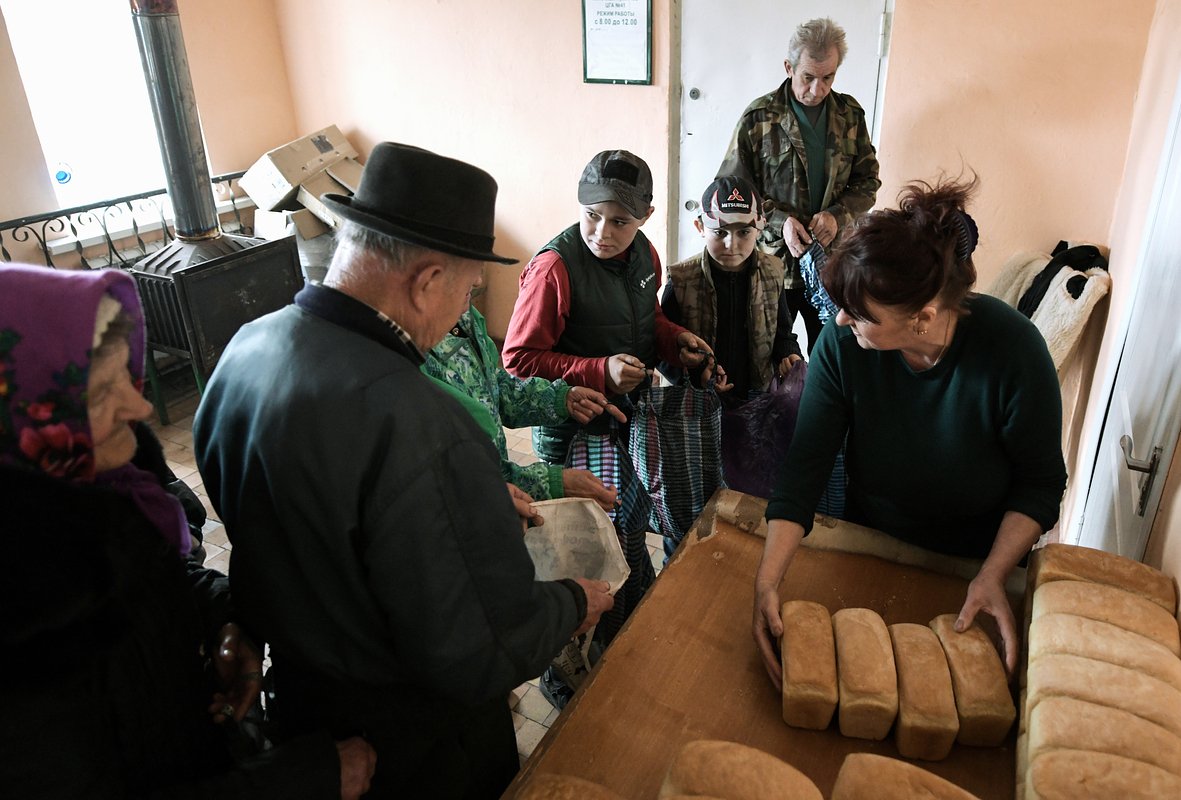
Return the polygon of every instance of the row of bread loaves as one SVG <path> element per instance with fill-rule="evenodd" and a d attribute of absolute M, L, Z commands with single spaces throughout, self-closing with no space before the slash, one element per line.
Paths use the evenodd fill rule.
<path fill-rule="evenodd" d="M 702 800 L 824 800 L 821 792 L 808 777 L 783 761 L 767 753 L 738 743 L 714 740 L 701 740 L 686 743 L 672 762 L 658 796 L 659 800 L 674 800 L 691 797 Z M 866 753 L 854 753 L 845 758 L 834 785 L 830 800 L 912 800 L 919 797 L 929 800 L 976 800 L 975 796 L 944 779 L 906 762 Z M 623 800 L 618 794 L 598 784 L 573 776 L 542 773 L 535 776 L 518 795 L 518 800 Z"/>
<path fill-rule="evenodd" d="M 1027 588 L 1028 647 L 1017 758 L 1017 796 L 1026 800 L 1058 798 L 1148 798 L 1181 797 L 1181 638 L 1176 617 L 1176 590 L 1172 579 L 1147 565 L 1097 550 L 1054 543 L 1033 553 Z"/>
<path fill-rule="evenodd" d="M 956 741 L 966 745 L 991 746 L 1002 744 L 1016 715 L 999 655 L 982 630 L 975 626 L 962 634 L 954 632 L 955 615 L 939 615 L 927 626 L 903 622 L 887 627 L 878 613 L 864 608 L 840 609 L 832 615 L 821 604 L 799 600 L 784 602 L 781 613 L 784 626 L 781 648 L 783 679 L 783 719 L 794 727 L 825 730 L 839 707 L 839 728 L 845 736 L 881 740 L 895 727 L 897 750 L 906 757 L 933 760 L 944 759 Z"/>

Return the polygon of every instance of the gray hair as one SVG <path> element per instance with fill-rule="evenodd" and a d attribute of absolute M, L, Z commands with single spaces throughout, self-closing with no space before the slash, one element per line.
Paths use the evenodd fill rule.
<path fill-rule="evenodd" d="M 424 254 L 432 250 L 405 242 L 354 222 L 345 220 L 335 234 L 335 248 L 332 259 L 331 267 L 342 269 L 365 254 L 377 255 L 388 269 L 397 270 Z M 449 261 L 451 256 L 445 256 Z"/>
<path fill-rule="evenodd" d="M 98 344 L 93 348 L 91 358 L 95 360 L 102 358 L 113 352 L 118 345 L 122 344 L 126 345 L 130 343 L 130 339 L 136 328 L 136 321 L 127 311 L 120 308 L 113 318 L 109 321 L 100 335 Z"/>
<path fill-rule="evenodd" d="M 787 59 L 793 69 L 798 68 L 801 58 L 806 53 L 816 60 L 820 60 L 826 57 L 831 49 L 835 47 L 838 53 L 838 67 L 842 64 L 847 53 L 846 32 L 829 18 L 818 18 L 803 23 L 798 26 L 790 41 Z"/>

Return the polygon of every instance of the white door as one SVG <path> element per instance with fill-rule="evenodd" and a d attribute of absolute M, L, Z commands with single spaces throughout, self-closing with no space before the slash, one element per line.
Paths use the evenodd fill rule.
<path fill-rule="evenodd" d="M 680 163 L 677 226 L 677 253 L 667 255 L 670 263 L 689 257 L 701 249 L 703 241 L 692 225 L 701 196 L 715 176 L 741 113 L 752 100 L 775 89 L 786 77 L 783 64 L 791 36 L 799 22 L 827 15 L 845 29 L 849 52 L 837 75 L 834 90 L 851 95 L 866 109 L 868 125 L 873 132 L 880 72 L 879 42 L 887 0 L 775 0 L 728 0 L 724 3 L 701 0 L 683 0 L 681 27 Z"/>
<path fill-rule="evenodd" d="M 1170 128 L 1163 150 L 1160 171 L 1142 245 L 1141 268 L 1126 337 L 1108 405 L 1077 543 L 1140 560 L 1143 556 L 1181 427 L 1181 327 L 1176 314 L 1181 305 L 1181 170 L 1181 88 L 1179 84 Z M 1130 468 L 1125 447 L 1130 450 L 1133 464 Z"/>

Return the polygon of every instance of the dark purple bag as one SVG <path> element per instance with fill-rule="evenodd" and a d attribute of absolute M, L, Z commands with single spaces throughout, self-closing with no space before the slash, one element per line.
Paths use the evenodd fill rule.
<path fill-rule="evenodd" d="M 723 473 L 728 488 L 768 499 L 775 485 L 793 435 L 800 401 L 807 373 L 807 364 L 801 360 L 794 364 L 785 378 L 773 377 L 768 391 L 751 399 L 737 408 L 725 410 L 722 415 L 721 438 Z"/>

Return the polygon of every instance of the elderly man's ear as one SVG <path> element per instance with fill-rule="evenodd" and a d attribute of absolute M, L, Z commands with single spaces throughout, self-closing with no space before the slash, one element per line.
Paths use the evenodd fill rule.
<path fill-rule="evenodd" d="M 411 300 L 417 310 L 426 310 L 425 306 L 444 288 L 448 280 L 448 268 L 446 262 L 440 259 L 429 259 L 412 266 L 409 284 Z"/>

